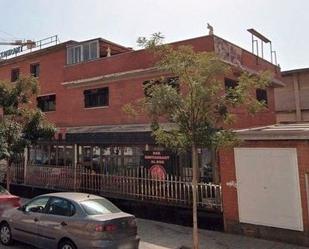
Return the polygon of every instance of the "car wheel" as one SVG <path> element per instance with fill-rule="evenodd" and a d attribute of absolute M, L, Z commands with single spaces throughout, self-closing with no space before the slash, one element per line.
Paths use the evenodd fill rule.
<path fill-rule="evenodd" d="M 8 224 L 6 223 L 2 223 L 0 226 L 0 240 L 3 245 L 11 245 L 13 241 L 12 238 L 11 230 Z"/>
<path fill-rule="evenodd" d="M 58 248 L 59 249 L 77 249 L 77 248 L 74 244 L 74 243 L 69 240 L 64 240 L 66 241 L 61 242 Z"/>

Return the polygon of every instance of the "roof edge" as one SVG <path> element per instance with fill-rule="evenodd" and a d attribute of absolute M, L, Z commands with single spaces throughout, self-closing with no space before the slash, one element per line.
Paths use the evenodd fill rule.
<path fill-rule="evenodd" d="M 296 73 L 307 72 L 309 73 L 309 66 L 308 68 L 305 68 L 293 69 L 280 72 L 282 73 L 282 76 L 288 75 Z"/>

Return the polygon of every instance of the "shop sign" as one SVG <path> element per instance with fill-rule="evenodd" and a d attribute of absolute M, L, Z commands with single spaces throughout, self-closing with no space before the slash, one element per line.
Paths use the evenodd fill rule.
<path fill-rule="evenodd" d="M 149 169 L 152 178 L 163 180 L 166 178 L 166 174 L 170 171 L 171 165 L 171 155 L 168 153 L 164 151 L 145 151 L 144 154 L 144 163 L 146 168 Z"/>
<path fill-rule="evenodd" d="M 0 52 L 0 59 L 6 58 L 13 55 L 17 55 L 17 54 L 22 52 L 23 50 L 23 46 L 18 46 L 20 47 L 16 47 L 2 52 Z"/>

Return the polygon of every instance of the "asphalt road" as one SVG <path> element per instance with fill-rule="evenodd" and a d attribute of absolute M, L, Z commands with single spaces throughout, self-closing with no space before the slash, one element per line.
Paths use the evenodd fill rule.
<path fill-rule="evenodd" d="M 2 249 L 2 248 L 5 249 L 35 249 L 34 247 L 20 243 L 16 243 L 18 242 L 14 243 L 14 245 L 9 247 L 4 247 L 6 246 L 0 245 L 0 247 Z"/>

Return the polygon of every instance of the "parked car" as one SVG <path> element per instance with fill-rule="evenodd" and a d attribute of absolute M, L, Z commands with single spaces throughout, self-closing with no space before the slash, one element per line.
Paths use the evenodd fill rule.
<path fill-rule="evenodd" d="M 0 240 L 3 245 L 10 245 L 13 240 L 21 241 L 43 249 L 97 249 L 101 248 L 118 249 L 137 249 L 139 244 L 139 240 L 135 218 L 133 215 L 123 212 L 108 200 L 102 197 L 90 194 L 65 192 L 67 193 L 55 193 L 38 196 L 19 208 L 5 211 L 1 217 L 0 226 Z"/>
<path fill-rule="evenodd" d="M 10 194 L 5 188 L 0 185 L 0 216 L 3 212 L 3 211 L 8 209 L 16 207 L 20 207 L 20 198 L 17 196 Z"/>

